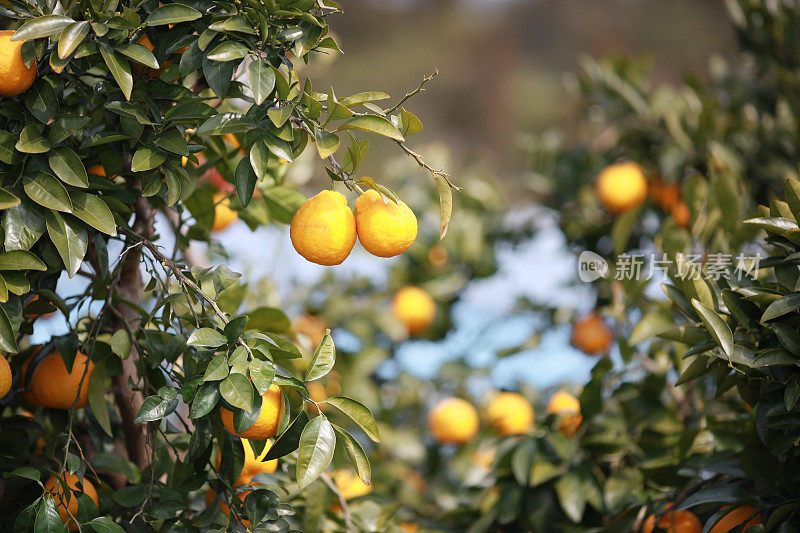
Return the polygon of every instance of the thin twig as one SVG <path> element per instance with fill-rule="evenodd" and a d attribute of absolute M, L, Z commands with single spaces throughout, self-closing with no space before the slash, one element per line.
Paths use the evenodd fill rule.
<path fill-rule="evenodd" d="M 345 526 L 347 531 L 354 531 L 354 527 L 352 519 L 346 500 L 328 473 L 324 472 L 318 477 L 334 494 L 337 498 L 345 520 Z"/>
<path fill-rule="evenodd" d="M 437 67 L 433 73 L 423 78 L 423 79 L 417 88 L 412 91 L 408 93 L 396 104 L 392 107 L 386 110 L 386 114 L 390 114 L 398 109 L 404 103 L 409 99 L 415 95 L 425 90 L 424 85 L 430 81 L 440 73 Z"/>

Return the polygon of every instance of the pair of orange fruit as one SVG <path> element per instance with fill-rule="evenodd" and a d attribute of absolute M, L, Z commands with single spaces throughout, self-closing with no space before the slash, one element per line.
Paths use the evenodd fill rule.
<path fill-rule="evenodd" d="M 357 198 L 355 215 L 347 205 L 347 199 L 339 192 L 327 190 L 319 193 L 302 204 L 291 221 L 290 234 L 293 245 L 297 252 L 307 260 L 320 265 L 331 266 L 340 264 L 349 256 L 357 237 L 367 251 L 378 257 L 393 257 L 407 250 L 415 240 L 417 233 L 417 220 L 412 210 L 402 201 L 395 202 L 385 199 L 375 189 L 370 189 Z"/>

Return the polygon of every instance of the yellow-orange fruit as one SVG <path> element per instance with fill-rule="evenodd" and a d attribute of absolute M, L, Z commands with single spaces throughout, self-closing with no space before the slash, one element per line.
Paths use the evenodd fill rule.
<path fill-rule="evenodd" d="M 677 511 L 667 510 L 667 512 L 663 513 L 657 523 L 657 527 L 670 533 L 702 533 L 702 525 L 698 518 L 690 511 L 682 510 Z M 656 515 L 652 513 L 645 521 L 642 529 L 642 533 L 652 533 L 656 526 Z M 668 504 L 668 509 L 672 508 L 673 504 Z"/>
<path fill-rule="evenodd" d="M 728 513 L 710 529 L 709 533 L 727 533 L 737 528 L 740 531 L 745 531 L 750 527 L 763 523 L 761 513 L 755 507 L 745 505 L 732 510 Z"/>
<path fill-rule="evenodd" d="M 431 265 L 436 268 L 444 267 L 447 263 L 449 258 L 449 254 L 447 250 L 444 246 L 440 245 L 435 245 L 431 247 L 428 253 L 428 260 Z"/>
<path fill-rule="evenodd" d="M 0 398 L 4 397 L 10 390 L 11 388 L 13 378 L 10 366 L 5 356 L 0 355 Z"/>
<path fill-rule="evenodd" d="M 673 206 L 671 210 L 671 214 L 672 218 L 676 225 L 681 227 L 688 228 L 690 223 L 691 218 L 691 214 L 689 208 L 683 201 L 679 201 L 678 203 Z"/>
<path fill-rule="evenodd" d="M 435 302 L 427 292 L 420 288 L 411 286 L 406 286 L 397 291 L 392 301 L 392 314 L 398 321 L 405 325 L 410 336 L 421 332 L 428 328 L 435 318 L 436 310 Z"/>
<path fill-rule="evenodd" d="M 257 420 L 251 427 L 241 433 L 235 432 L 233 421 L 233 413 L 229 410 L 225 408 L 221 408 L 221 418 L 224 426 L 230 433 L 245 439 L 262 440 L 273 438 L 276 434 L 283 410 L 283 401 L 280 387 L 272 384 L 262 397 L 261 411 Z"/>
<path fill-rule="evenodd" d="M 205 498 L 205 502 L 207 506 L 211 505 L 217 494 L 211 489 L 209 489 L 206 494 Z M 225 515 L 230 515 L 230 509 L 228 505 L 220 498 L 220 509 Z M 246 497 L 251 491 L 247 490 L 236 493 L 238 498 L 243 501 Z M 250 522 L 246 519 L 242 519 L 241 524 L 245 527 L 250 527 Z"/>
<path fill-rule="evenodd" d="M 77 516 L 79 506 L 78 497 L 84 493 L 90 497 L 96 505 L 99 505 L 98 495 L 94 486 L 87 478 L 82 479 L 82 490 L 78 488 L 78 477 L 71 473 L 65 473 L 64 478 L 70 490 L 65 495 L 62 485 L 56 476 L 54 476 L 48 479 L 44 486 L 44 491 L 46 495 L 54 499 L 56 503 L 62 523 L 67 524 L 69 531 L 78 531 L 78 525 L 69 515 Z"/>
<path fill-rule="evenodd" d="M 330 266 L 341 264 L 349 255 L 355 243 L 356 237 L 356 221 L 352 211 L 348 208 L 346 198 L 340 193 L 334 191 L 326 190 L 305 201 L 295 213 L 290 226 L 290 237 L 295 250 L 308 261 L 321 265 Z"/>
<path fill-rule="evenodd" d="M 493 395 L 485 410 L 486 419 L 490 425 L 502 435 L 516 435 L 528 432 L 532 428 L 534 421 L 534 411 L 531 405 L 521 394 L 513 392 L 500 392 Z"/>
<path fill-rule="evenodd" d="M 322 341 L 327 329 L 327 324 L 320 318 L 306 314 L 296 317 L 292 322 L 292 328 L 295 333 L 307 337 L 314 347 L 318 346 Z"/>
<path fill-rule="evenodd" d="M 230 208 L 230 199 L 224 192 L 218 192 L 213 196 L 214 205 L 214 221 L 212 227 L 212 231 L 220 231 L 231 225 L 234 221 L 238 219 L 238 212 Z"/>
<path fill-rule="evenodd" d="M 1 30 L 0 35 L 0 96 L 11 97 L 16 96 L 26 91 L 33 83 L 36 77 L 37 69 L 36 57 L 32 60 L 30 68 L 26 67 L 23 61 L 21 51 L 24 41 L 11 41 L 11 37 L 15 34 L 15 30 Z"/>
<path fill-rule="evenodd" d="M 641 167 L 635 162 L 625 162 L 607 166 L 599 175 L 596 182 L 596 191 L 599 199 L 606 208 L 615 213 L 621 213 L 637 207 L 647 198 L 647 181 Z"/>
<path fill-rule="evenodd" d="M 571 343 L 577 348 L 588 354 L 593 355 L 599 354 L 607 351 L 610 347 L 613 341 L 613 334 L 611 330 L 597 313 L 593 312 L 586 317 L 574 323 L 571 339 Z"/>
<path fill-rule="evenodd" d="M 650 187 L 650 194 L 654 202 L 665 211 L 670 212 L 675 205 L 681 200 L 681 191 L 679 185 L 671 183 L 665 183 L 659 180 L 655 180 Z"/>
<path fill-rule="evenodd" d="M 580 410 L 580 404 L 577 398 L 565 391 L 561 390 L 553 395 L 546 408 L 547 414 L 556 414 L 559 418 L 559 428 L 562 433 L 567 436 L 573 436 L 577 431 L 582 421 L 582 416 Z"/>
<path fill-rule="evenodd" d="M 400 254 L 407 250 L 415 240 L 417 233 L 417 220 L 412 210 L 402 201 L 395 202 L 383 198 L 375 189 L 369 189 L 358 198 L 356 204 L 356 223 L 358 238 L 364 248 L 372 254 L 381 257 L 392 257 Z"/>
<path fill-rule="evenodd" d="M 349 470 L 343 469 L 332 471 L 331 477 L 343 497 L 347 500 L 369 494 L 372 490 L 372 485 L 365 484 L 359 477 Z"/>
<path fill-rule="evenodd" d="M 271 442 L 267 441 L 261 453 L 256 458 L 250 443 L 246 438 L 240 441 L 244 451 L 244 463 L 242 471 L 233 485 L 258 485 L 259 483 L 252 481 L 255 476 L 262 473 L 274 473 L 277 468 L 278 460 L 274 459 L 267 461 L 263 461 L 272 446 Z M 219 468 L 221 461 L 221 455 L 218 451 L 216 461 L 216 467 Z"/>
<path fill-rule="evenodd" d="M 43 358 L 33 370 L 32 376 L 26 382 L 27 370 L 30 359 L 24 362 L 21 368 L 23 398 L 32 404 L 42 406 L 61 409 L 70 409 L 78 396 L 78 401 L 75 407 L 80 408 L 88 405 L 88 395 L 89 385 L 94 368 L 94 363 L 90 361 L 84 353 L 78 352 L 73 362 L 72 369 L 68 372 L 60 354 L 54 350 Z M 88 360 L 88 371 L 86 368 Z"/>
<path fill-rule="evenodd" d="M 94 175 L 102 177 L 107 177 L 106 171 L 103 165 L 99 164 L 93 164 L 87 170 L 88 175 Z"/>
<path fill-rule="evenodd" d="M 460 398 L 452 397 L 441 400 L 429 413 L 428 420 L 429 429 L 434 439 L 440 443 L 462 444 L 474 438 L 479 428 L 479 418 L 476 410 L 469 402 Z"/>

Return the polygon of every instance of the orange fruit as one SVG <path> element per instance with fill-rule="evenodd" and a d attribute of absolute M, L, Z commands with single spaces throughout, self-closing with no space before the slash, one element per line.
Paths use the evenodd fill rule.
<path fill-rule="evenodd" d="M 437 442 L 444 443 L 462 444 L 474 438 L 479 428 L 479 419 L 477 411 L 470 403 L 463 399 L 454 397 L 450 397 L 442 400 L 429 412 L 428 423 L 431 434 Z"/>
<path fill-rule="evenodd" d="M 727 533 L 737 528 L 740 531 L 746 531 L 748 528 L 762 523 L 762 517 L 760 512 L 752 506 L 746 505 L 737 508 L 728 513 L 710 529 L 709 533 Z"/>
<path fill-rule="evenodd" d="M 241 439 L 240 441 L 244 451 L 244 463 L 242 471 L 233 485 L 259 485 L 252 479 L 257 475 L 263 473 L 273 473 L 277 470 L 278 459 L 263 461 L 271 447 L 271 443 L 267 441 L 261 453 L 256 457 L 250 444 L 247 439 Z M 221 456 L 219 450 L 216 459 L 216 467 L 219 468 L 221 461 Z"/>
<path fill-rule="evenodd" d="M 643 203 L 647 196 L 647 181 L 641 167 L 635 162 L 625 162 L 607 166 L 599 175 L 596 182 L 596 192 L 601 202 L 606 208 L 615 213 L 621 213 L 637 207 Z"/>
<path fill-rule="evenodd" d="M 428 255 L 428 261 L 433 267 L 438 268 L 444 267 L 447 263 L 449 258 L 449 254 L 447 250 L 444 246 L 437 244 L 430 248 Z"/>
<path fill-rule="evenodd" d="M 577 431 L 582 421 L 582 416 L 580 410 L 580 404 L 577 398 L 565 391 L 561 390 L 554 394 L 546 407 L 546 413 L 558 415 L 560 420 L 559 427 L 561 433 L 567 436 L 573 436 Z"/>
<path fill-rule="evenodd" d="M 214 200 L 214 221 L 212 227 L 212 231 L 221 231 L 229 226 L 238 219 L 238 212 L 230 208 L 230 198 L 223 192 L 214 193 L 213 202 Z"/>
<path fill-rule="evenodd" d="M 68 494 L 64 494 L 64 490 L 58 478 L 54 476 L 48 479 L 44 486 L 44 492 L 54 499 L 56 503 L 62 523 L 67 524 L 69 531 L 78 531 L 78 525 L 70 515 L 77 517 L 78 509 L 79 508 L 78 497 L 83 494 L 87 495 L 93 500 L 96 505 L 99 505 L 98 495 L 94 486 L 87 478 L 83 478 L 82 483 L 82 490 L 78 488 L 78 484 L 79 480 L 77 476 L 71 473 L 65 473 L 64 478 L 70 490 Z"/>
<path fill-rule="evenodd" d="M 5 356 L 0 355 L 0 398 L 4 397 L 11 389 L 12 381 L 13 378 L 11 369 L 9 364 Z"/>
<path fill-rule="evenodd" d="M 702 525 L 698 518 L 690 511 L 682 510 L 677 511 L 667 510 L 667 512 L 663 513 L 657 524 L 657 527 L 671 533 L 702 533 Z M 652 533 L 656 527 L 656 514 L 651 514 L 645 521 L 642 529 L 642 533 Z M 666 509 L 670 509 L 674 505 L 668 504 Z"/>
<path fill-rule="evenodd" d="M 680 201 L 674 205 L 671 210 L 671 215 L 675 224 L 679 226 L 684 228 L 688 228 L 690 223 L 691 215 L 690 211 L 688 207 L 683 201 Z"/>
<path fill-rule="evenodd" d="M 372 485 L 368 485 L 363 482 L 360 477 L 349 470 L 343 469 L 332 471 L 331 476 L 341 495 L 347 500 L 369 494 L 372 490 Z"/>
<path fill-rule="evenodd" d="M 295 318 L 292 322 L 292 328 L 295 334 L 306 336 L 314 347 L 318 346 L 322 341 L 327 329 L 327 324 L 319 318 L 306 314 Z"/>
<path fill-rule="evenodd" d="M 606 352 L 610 347 L 613 341 L 613 334 L 611 330 L 596 312 L 592 312 L 587 316 L 575 322 L 573 328 L 571 339 L 571 343 L 577 348 L 592 356 Z"/>
<path fill-rule="evenodd" d="M 384 199 L 375 189 L 369 189 L 358 198 L 356 204 L 356 226 L 359 240 L 364 248 L 373 255 L 381 257 L 392 257 L 400 254 L 407 250 L 415 240 L 417 233 L 417 220 L 412 210 L 402 201 L 395 203 L 388 199 Z"/>
<path fill-rule="evenodd" d="M 290 236 L 295 250 L 308 261 L 321 265 L 330 266 L 341 264 L 349 255 L 355 243 L 356 237 L 356 221 L 352 211 L 348 208 L 346 198 L 340 193 L 334 191 L 326 190 L 305 201 L 295 213 L 290 226 Z"/>
<path fill-rule="evenodd" d="M 103 165 L 99 164 L 94 164 L 87 169 L 87 174 L 94 175 L 102 177 L 107 177 L 106 171 Z"/>
<path fill-rule="evenodd" d="M 392 301 L 392 313 L 397 320 L 406 326 L 407 331 L 411 335 L 419 333 L 428 328 L 435 318 L 436 310 L 436 306 L 434 301 L 430 295 L 424 290 L 420 288 L 411 286 L 406 286 L 397 291 Z"/>
<path fill-rule="evenodd" d="M 230 433 L 244 439 L 263 440 L 274 437 L 276 434 L 283 410 L 283 401 L 280 387 L 272 384 L 262 397 L 261 411 L 257 420 L 251 427 L 241 433 L 237 433 L 234 428 L 233 419 L 233 413 L 229 410 L 223 407 L 221 409 L 221 418 L 224 426 Z"/>
<path fill-rule="evenodd" d="M 651 185 L 650 192 L 651 196 L 656 204 L 660 206 L 663 210 L 668 212 L 672 210 L 675 205 L 681 201 L 681 190 L 679 185 L 672 183 L 665 183 L 659 180 L 655 180 Z"/>
<path fill-rule="evenodd" d="M 30 380 L 23 384 L 23 399 L 34 405 L 62 409 L 71 408 L 77 396 L 79 400 L 74 407 L 79 408 L 88 405 L 88 391 L 94 365 L 83 352 L 78 352 L 73 362 L 72 369 L 68 372 L 59 352 L 53 350 L 40 361 L 33 370 Z M 30 358 L 21 366 L 21 380 L 27 380 L 27 370 Z M 88 360 L 88 370 L 85 369 Z M 83 377 L 85 370 L 87 374 Z"/>
<path fill-rule="evenodd" d="M 242 148 L 240 143 L 237 137 L 233 133 L 230 133 L 223 135 L 223 141 L 234 148 L 238 149 L 242 155 L 247 155 L 244 149 Z"/>
<path fill-rule="evenodd" d="M 499 392 L 492 396 L 485 410 L 485 415 L 489 424 L 502 435 L 506 436 L 526 433 L 532 428 L 534 420 L 534 412 L 529 402 L 521 394 L 513 392 Z"/>
<path fill-rule="evenodd" d="M 25 92 L 34 82 L 37 72 L 37 63 L 34 56 L 30 68 L 26 67 L 23 61 L 21 51 L 24 41 L 11 41 L 11 37 L 15 34 L 15 30 L 1 30 L 0 35 L 0 96 L 13 97 Z"/>
<path fill-rule="evenodd" d="M 205 498 L 205 502 L 207 506 L 211 505 L 217 494 L 211 489 L 209 489 L 206 494 Z M 225 515 L 230 515 L 230 509 L 228 505 L 220 498 L 220 509 Z M 246 490 L 237 493 L 238 498 L 243 501 L 246 497 L 252 491 Z M 248 527 L 251 525 L 247 519 L 242 519 L 241 523 L 244 527 Z"/>

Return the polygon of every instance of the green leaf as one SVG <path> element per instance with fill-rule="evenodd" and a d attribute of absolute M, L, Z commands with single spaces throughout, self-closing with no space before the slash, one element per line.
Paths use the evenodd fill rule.
<path fill-rule="evenodd" d="M 101 516 L 93 519 L 88 525 L 97 533 L 125 533 L 125 530 L 119 525 L 113 522 L 111 518 L 105 516 Z"/>
<path fill-rule="evenodd" d="M 187 344 L 190 346 L 213 347 L 218 347 L 227 343 L 226 337 L 220 332 L 212 328 L 199 328 L 192 333 L 187 340 Z"/>
<path fill-rule="evenodd" d="M 344 130 L 353 129 L 378 134 L 401 142 L 405 140 L 403 136 L 397 128 L 387 119 L 378 115 L 360 115 L 352 118 L 348 120 L 339 127 L 339 130 Z"/>
<path fill-rule="evenodd" d="M 789 380 L 786 385 L 784 392 L 784 400 L 787 411 L 792 411 L 800 398 L 800 379 L 796 373 Z"/>
<path fill-rule="evenodd" d="M 24 250 L 14 250 L 0 253 L 0 271 L 13 270 L 28 270 L 45 271 L 46 267 L 44 263 L 32 253 Z"/>
<path fill-rule="evenodd" d="M 420 133 L 423 129 L 423 124 L 417 116 L 401 107 L 401 112 L 399 116 L 399 129 L 404 136 Z"/>
<path fill-rule="evenodd" d="M 50 14 L 28 20 L 15 32 L 10 41 L 26 41 L 58 34 L 66 27 L 75 21 L 72 19 L 63 15 Z"/>
<path fill-rule="evenodd" d="M 252 383 L 242 374 L 235 373 L 229 375 L 220 383 L 219 387 L 221 395 L 228 403 L 249 413 L 253 410 L 254 394 Z"/>
<path fill-rule="evenodd" d="M 296 211 L 306 199 L 304 195 L 294 188 L 285 186 L 274 186 L 263 191 L 263 196 L 272 218 L 279 222 L 286 224 L 290 223 Z"/>
<path fill-rule="evenodd" d="M 135 172 L 141 172 L 151 170 L 160 167 L 167 159 L 164 154 L 147 146 L 143 146 L 134 153 L 132 160 L 131 170 Z"/>
<path fill-rule="evenodd" d="M 212 23 L 209 27 L 210 30 L 221 32 L 225 31 L 230 32 L 238 32 L 252 35 L 256 35 L 257 31 L 253 28 L 245 17 L 237 15 Z"/>
<path fill-rule="evenodd" d="M 336 438 L 332 425 L 324 416 L 320 415 L 311 420 L 304 428 L 299 443 L 296 470 L 296 477 L 300 489 L 304 488 L 316 479 L 328 466 L 333 458 Z"/>
<path fill-rule="evenodd" d="M 335 364 L 335 348 L 333 340 L 330 334 L 330 330 L 326 330 L 326 332 L 315 352 L 306 370 L 304 381 L 312 381 L 320 378 L 328 374 Z"/>
<path fill-rule="evenodd" d="M 150 50 L 142 45 L 133 43 L 117 47 L 117 51 L 122 54 L 138 63 L 153 69 L 157 69 L 161 68 L 156 58 Z"/>
<path fill-rule="evenodd" d="M 108 407 L 105 397 L 105 392 L 110 380 L 106 374 L 106 364 L 103 359 L 95 364 L 92 377 L 89 381 L 88 388 L 88 393 L 89 405 L 95 418 L 102 429 L 109 437 L 113 437 L 113 433 L 111 428 Z"/>
<path fill-rule="evenodd" d="M 324 159 L 335 153 L 338 149 L 340 144 L 340 138 L 335 134 L 318 128 L 315 133 L 316 145 L 320 158 Z"/>
<path fill-rule="evenodd" d="M 273 124 L 278 128 L 282 127 L 291 116 L 294 110 L 294 106 L 290 105 L 284 105 L 279 107 L 271 107 L 268 111 L 268 116 Z"/>
<path fill-rule="evenodd" d="M 2 221 L 2 226 L 5 231 L 4 244 L 6 251 L 15 250 L 29 250 L 36 243 L 46 230 L 45 218 L 42 213 L 32 202 L 26 201 L 26 202 L 7 210 Z"/>
<path fill-rule="evenodd" d="M 213 49 L 207 56 L 207 58 L 214 61 L 223 62 L 232 61 L 244 58 L 249 52 L 248 48 L 236 41 L 225 41 Z"/>
<path fill-rule="evenodd" d="M 47 124 L 59 111 L 58 99 L 52 87 L 48 81 L 44 79 L 38 79 L 24 94 L 24 99 L 26 107 L 37 120 L 43 124 Z"/>
<path fill-rule="evenodd" d="M 4 307 L 0 306 L 0 349 L 1 349 L 9 353 L 18 353 L 19 350 L 17 345 L 15 332 L 8 315 Z M 0 254 L 0 261 L 2 261 L 2 254 Z M 8 253 L 15 253 L 13 252 L 5 252 Z"/>
<path fill-rule="evenodd" d="M 365 103 L 388 99 L 390 96 L 385 93 L 377 91 L 369 91 L 360 93 L 340 99 L 340 103 L 347 107 L 353 107 Z"/>
<path fill-rule="evenodd" d="M 218 98 L 223 99 L 226 97 L 229 88 L 233 77 L 235 63 L 227 61 L 223 62 L 213 61 L 204 55 L 202 62 L 203 75 L 212 91 Z"/>
<path fill-rule="evenodd" d="M 586 500 L 587 495 L 584 489 L 584 483 L 577 472 L 569 471 L 558 479 L 555 484 L 556 493 L 560 504 L 566 515 L 575 523 L 579 522 L 583 516 L 587 501 Z"/>
<path fill-rule="evenodd" d="M 251 166 L 258 179 L 261 179 L 268 175 L 269 151 L 265 143 L 261 141 L 257 141 L 251 147 L 249 155 Z"/>
<path fill-rule="evenodd" d="M 57 179 L 50 175 L 41 171 L 36 173 L 31 177 L 24 178 L 23 183 L 23 187 L 29 198 L 38 204 L 46 208 L 58 211 L 68 212 L 72 212 L 72 203 L 66 189 Z"/>
<path fill-rule="evenodd" d="M 691 301 L 692 305 L 698 313 L 707 330 L 729 358 L 733 355 L 734 346 L 732 333 L 729 327 L 722 317 L 713 309 L 709 307 L 697 300 L 693 299 Z"/>
<path fill-rule="evenodd" d="M 243 206 L 247 207 L 251 200 L 254 192 L 258 177 L 251 166 L 249 158 L 244 157 L 240 159 L 235 171 L 234 178 L 237 194 Z"/>
<path fill-rule="evenodd" d="M 761 318 L 761 322 L 766 322 L 775 318 L 782 316 L 800 309 L 800 293 L 793 293 L 771 303 L 764 312 Z"/>
<path fill-rule="evenodd" d="M 122 359 L 125 359 L 129 357 L 131 352 L 132 344 L 130 336 L 127 330 L 123 329 L 119 329 L 111 336 L 110 343 L 112 352 Z"/>
<path fill-rule="evenodd" d="M 248 67 L 248 82 L 256 105 L 261 105 L 267 99 L 274 89 L 276 81 L 275 73 L 269 65 L 263 61 L 252 61 Z"/>
<path fill-rule="evenodd" d="M 113 236 L 117 235 L 115 221 L 110 209 L 99 197 L 79 191 L 72 191 L 71 197 L 72 203 L 72 214 L 90 226 L 106 234 Z"/>
<path fill-rule="evenodd" d="M 40 471 L 30 467 L 20 467 L 12 471 L 4 473 L 3 476 L 7 478 L 12 477 L 18 477 L 35 481 L 39 481 L 41 478 L 41 473 Z"/>
<path fill-rule="evenodd" d="M 64 527 L 61 520 L 55 499 L 48 495 L 41 500 L 36 513 L 34 528 L 34 533 L 50 533 L 62 531 Z"/>
<path fill-rule="evenodd" d="M 46 219 L 48 235 L 55 246 L 64 263 L 68 275 L 71 279 L 79 270 L 88 248 L 88 233 L 85 225 L 70 217 L 65 217 L 54 211 L 46 211 Z"/>
<path fill-rule="evenodd" d="M 172 128 L 160 134 L 153 140 L 153 144 L 165 150 L 179 155 L 188 156 L 189 152 L 186 140 L 178 129 Z"/>
<path fill-rule="evenodd" d="M 65 183 L 69 185 L 81 188 L 88 188 L 89 184 L 87 172 L 82 162 L 79 157 L 74 151 L 67 147 L 61 147 L 52 151 L 48 157 L 48 162 L 50 167 L 58 178 Z"/>
<path fill-rule="evenodd" d="M 251 379 L 259 394 L 263 396 L 271 385 L 275 377 L 275 366 L 271 363 L 254 357 L 253 359 L 249 364 L 249 370 Z"/>
<path fill-rule="evenodd" d="M 61 59 L 65 59 L 73 53 L 83 41 L 88 34 L 90 29 L 90 25 L 88 21 L 81 21 L 70 24 L 63 29 L 59 38 L 58 45 L 58 55 Z"/>
<path fill-rule="evenodd" d="M 340 440 L 343 444 L 350 460 L 356 471 L 359 477 L 364 484 L 369 485 L 371 481 L 371 467 L 367 456 L 360 444 L 346 431 L 342 428 L 332 423 L 333 427 Z"/>
<path fill-rule="evenodd" d="M 369 438 L 375 442 L 380 442 L 380 438 L 377 425 L 371 411 L 363 404 L 353 399 L 342 396 L 335 396 L 327 399 L 326 404 L 332 405 L 350 418 L 366 433 Z"/>
<path fill-rule="evenodd" d="M 193 400 L 190 409 L 189 415 L 190 419 L 196 419 L 204 416 L 210 413 L 219 400 L 220 396 L 219 385 L 217 382 L 206 382 L 199 387 Z"/>
<path fill-rule="evenodd" d="M 129 63 L 110 47 L 104 43 L 100 43 L 99 49 L 104 60 L 112 75 L 125 96 L 126 100 L 130 100 L 133 87 L 133 78 L 131 72 Z"/>
<path fill-rule="evenodd" d="M 452 214 L 453 203 L 452 194 L 452 190 L 448 182 L 442 177 L 436 175 L 434 178 L 436 182 L 439 194 L 440 210 L 440 239 L 444 238 L 446 234 Z"/>
<path fill-rule="evenodd" d="M 244 133 L 254 128 L 255 124 L 246 116 L 240 113 L 227 112 L 229 113 L 221 113 L 206 120 L 198 129 L 198 134 L 203 135 L 222 135 L 230 133 Z"/>
<path fill-rule="evenodd" d="M 49 151 L 51 147 L 50 143 L 41 136 L 41 126 L 31 124 L 22 129 L 19 139 L 14 146 L 20 152 L 33 154 L 40 153 L 45 153 Z"/>
<path fill-rule="evenodd" d="M 309 419 L 306 411 L 301 411 L 293 422 L 287 428 L 276 440 L 263 460 L 268 461 L 282 457 L 291 453 L 298 448 L 303 431 Z"/>
<path fill-rule="evenodd" d="M 134 420 L 134 423 L 152 422 L 160 420 L 169 414 L 175 411 L 178 405 L 178 399 L 175 389 L 169 388 L 173 393 L 164 398 L 160 394 L 147 397 L 140 408 L 138 413 Z"/>
<path fill-rule="evenodd" d="M 192 21 L 199 19 L 202 15 L 199 11 L 181 4 L 173 3 L 156 8 L 145 20 L 145 25 L 150 26 L 160 26 Z"/>
<path fill-rule="evenodd" d="M 4 188 L 0 188 L 0 210 L 5 210 L 11 208 L 20 204 L 20 199 L 16 196 Z"/>
<path fill-rule="evenodd" d="M 208 365 L 204 374 L 203 381 L 218 381 L 223 379 L 228 376 L 229 372 L 227 357 L 224 353 L 215 356 Z"/>

